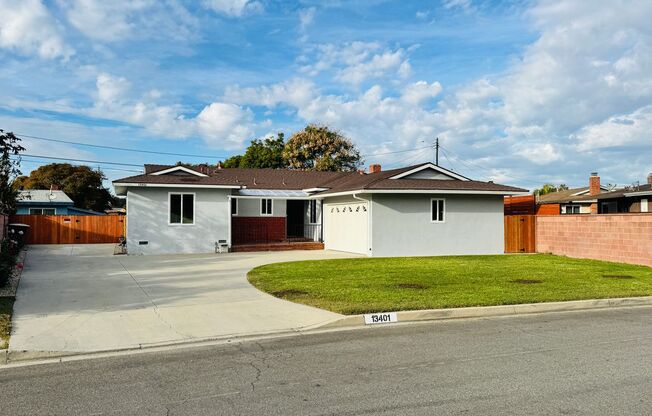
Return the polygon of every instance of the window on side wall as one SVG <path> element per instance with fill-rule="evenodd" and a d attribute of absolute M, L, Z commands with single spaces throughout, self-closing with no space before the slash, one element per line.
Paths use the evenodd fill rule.
<path fill-rule="evenodd" d="M 445 199 L 431 199 L 431 222 L 445 222 Z"/>
<path fill-rule="evenodd" d="M 169 224 L 177 224 L 190 225 L 194 224 L 195 201 L 195 195 L 189 193 L 185 194 L 179 193 L 171 193 L 169 196 Z"/>
<path fill-rule="evenodd" d="M 273 206 L 272 199 L 261 199 L 261 212 L 260 210 L 261 215 L 272 215 L 273 210 Z"/>
<path fill-rule="evenodd" d="M 29 214 L 32 215 L 55 215 L 57 211 L 53 208 L 30 208 L 29 210 Z"/>
<path fill-rule="evenodd" d="M 565 214 L 580 214 L 580 206 L 578 205 L 566 205 L 565 208 Z"/>
<path fill-rule="evenodd" d="M 317 223 L 317 201 L 315 200 L 310 200 L 309 203 L 309 221 L 312 225 Z"/>

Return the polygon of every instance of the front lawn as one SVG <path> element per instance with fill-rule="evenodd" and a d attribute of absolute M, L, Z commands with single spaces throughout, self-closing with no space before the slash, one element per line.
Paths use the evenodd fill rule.
<path fill-rule="evenodd" d="M 0 349 L 4 349 L 8 347 L 9 338 L 11 331 L 11 316 L 14 300 L 9 298 L 0 298 Z"/>
<path fill-rule="evenodd" d="M 648 267 L 572 258 L 543 254 L 531 255 L 465 256 L 397 258 L 371 258 L 307 261 L 272 264 L 253 269 L 248 276 L 250 282 L 259 289 L 285 299 L 345 314 L 406 310 L 511 304 L 652 295 L 652 268 Z"/>

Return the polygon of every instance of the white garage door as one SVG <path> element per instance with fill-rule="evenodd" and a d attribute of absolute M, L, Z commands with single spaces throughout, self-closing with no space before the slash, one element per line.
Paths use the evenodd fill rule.
<path fill-rule="evenodd" d="M 324 213 L 324 237 L 326 249 L 363 254 L 369 254 L 368 233 L 368 204 L 364 202 L 347 203 L 325 204 Z"/>

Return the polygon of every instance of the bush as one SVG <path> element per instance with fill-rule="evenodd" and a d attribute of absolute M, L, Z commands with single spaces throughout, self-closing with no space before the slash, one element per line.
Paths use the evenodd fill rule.
<path fill-rule="evenodd" d="M 2 287 L 7 283 L 15 265 L 16 261 L 16 250 L 13 243 L 10 240 L 6 239 L 0 243 L 0 287 Z"/>

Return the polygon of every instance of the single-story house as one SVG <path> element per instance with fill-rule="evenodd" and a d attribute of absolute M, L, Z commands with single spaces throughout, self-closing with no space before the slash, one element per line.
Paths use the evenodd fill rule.
<path fill-rule="evenodd" d="M 74 207 L 74 202 L 63 191 L 56 189 L 35 189 L 31 190 L 21 190 L 18 194 L 16 207 L 17 209 L 16 213 L 23 215 L 104 215 L 104 213 L 78 208 Z"/>
<path fill-rule="evenodd" d="M 574 188 L 536 196 L 536 215 L 590 214 L 596 212 L 597 195 L 610 191 L 610 188 L 601 185 L 600 178 L 597 173 L 592 173 L 589 179 L 589 186 Z"/>
<path fill-rule="evenodd" d="M 488 182 L 475 181 L 429 162 L 383 172 L 380 165 L 370 165 L 370 172 L 323 172 L 277 169 L 228 169 L 203 167 L 193 168 L 181 166 L 146 165 L 144 174 L 113 181 L 116 193 L 127 198 L 127 249 L 130 254 L 190 253 L 211 252 L 223 245 L 235 250 L 246 245 L 309 241 L 323 243 L 323 248 L 372 256 L 406 256 L 464 254 L 498 254 L 504 252 L 503 197 L 528 192 L 524 189 Z"/>
<path fill-rule="evenodd" d="M 647 213 L 652 212 L 652 172 L 647 176 L 647 183 L 643 184 L 638 184 L 624 187 L 624 188 L 600 194 L 595 196 L 597 209 L 597 213 L 601 214 L 624 213 Z"/>

